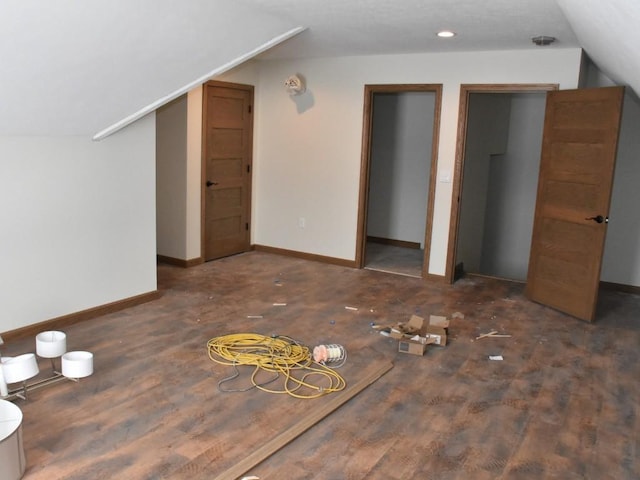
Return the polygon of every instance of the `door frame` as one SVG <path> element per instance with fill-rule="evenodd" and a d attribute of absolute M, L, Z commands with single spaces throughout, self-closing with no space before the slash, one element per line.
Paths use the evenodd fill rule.
<path fill-rule="evenodd" d="M 559 84 L 461 84 L 460 89 L 460 95 L 455 162 L 453 178 L 451 208 L 449 228 L 445 280 L 449 285 L 455 281 L 455 266 L 459 224 L 462 192 L 463 188 L 464 161 L 466 150 L 469 98 L 472 93 L 528 93 L 553 91 L 559 89 Z"/>
<path fill-rule="evenodd" d="M 422 279 L 427 278 L 428 273 L 435 190 L 442 97 L 442 84 L 375 84 L 364 86 L 363 130 L 358 212 L 355 265 L 361 269 L 365 267 L 366 233 L 368 211 L 371 164 L 372 127 L 373 123 L 373 100 L 374 94 L 379 93 L 430 92 L 435 93 L 434 117 L 432 137 L 431 162 L 429 180 L 428 195 L 424 243 L 425 247 L 422 271 Z"/>
<path fill-rule="evenodd" d="M 248 163 L 250 170 L 248 178 L 247 195 L 248 250 L 247 251 L 251 249 L 251 224 L 252 202 L 253 152 L 254 106 L 255 100 L 254 95 L 255 87 L 251 85 L 220 81 L 216 80 L 209 80 L 203 84 L 202 96 L 201 145 L 201 177 L 200 186 L 201 190 L 200 227 L 200 245 L 201 257 L 205 262 L 206 236 L 206 192 L 207 188 L 205 184 L 207 163 L 206 160 L 206 152 L 207 138 L 206 136 L 208 107 L 207 96 L 207 86 L 219 87 L 246 91 L 250 93 L 252 106 L 249 129 L 249 156 Z"/>

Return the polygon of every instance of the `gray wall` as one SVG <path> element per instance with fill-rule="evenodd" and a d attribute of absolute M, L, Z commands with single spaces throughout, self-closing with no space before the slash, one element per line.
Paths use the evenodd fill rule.
<path fill-rule="evenodd" d="M 545 109 L 545 94 L 510 94 L 511 110 L 506 151 L 504 155 L 493 157 L 490 166 L 488 196 L 481 266 L 481 272 L 488 275 L 524 281 L 527 275 L 535 209 Z"/>
<path fill-rule="evenodd" d="M 545 105 L 545 93 L 506 94 L 472 94 L 470 98 L 467 140 L 456 263 L 464 262 L 465 271 L 522 281 L 526 280 L 535 206 Z"/>
<path fill-rule="evenodd" d="M 634 286 L 640 286 L 640 215 L 638 211 L 640 204 L 640 136 L 640 100 L 628 87 L 624 99 L 623 111 L 609 215 L 601 275 L 602 281 Z M 615 84 L 593 65 L 587 58 L 584 88 L 608 87 Z"/>
<path fill-rule="evenodd" d="M 506 149 L 510 115 L 509 98 L 507 94 L 472 93 L 469 98 L 466 146 L 464 164 L 464 168 L 456 256 L 456 263 L 464 263 L 465 272 L 480 273 L 484 238 L 489 182 L 490 161 L 491 156 L 502 155 Z"/>
<path fill-rule="evenodd" d="M 427 202 L 431 163 L 435 94 L 431 92 L 402 92 L 390 94 L 378 94 L 374 95 L 371 155 L 370 195 L 369 199 L 367 232 L 369 236 L 419 243 L 424 248 Z"/>

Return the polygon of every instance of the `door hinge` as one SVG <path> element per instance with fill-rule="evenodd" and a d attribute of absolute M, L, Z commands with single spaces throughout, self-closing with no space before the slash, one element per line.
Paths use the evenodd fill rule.
<path fill-rule="evenodd" d="M 248 232 L 249 229 L 249 224 L 247 223 L 245 223 L 245 227 Z"/>
<path fill-rule="evenodd" d="M 248 106 L 248 113 L 251 114 L 252 112 L 252 106 L 250 103 Z"/>
<path fill-rule="evenodd" d="M 249 165 L 247 165 L 247 173 L 250 173 L 251 171 L 251 166 Z"/>

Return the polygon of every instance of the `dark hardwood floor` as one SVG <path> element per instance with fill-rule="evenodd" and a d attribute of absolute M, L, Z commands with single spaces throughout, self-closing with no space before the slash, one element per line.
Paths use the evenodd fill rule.
<path fill-rule="evenodd" d="M 358 381 L 372 365 L 390 361 L 395 366 L 381 378 L 246 474 L 265 479 L 639 479 L 640 474 L 640 295 L 602 291 L 597 323 L 590 325 L 524 299 L 522 284 L 467 276 L 452 286 L 374 271 L 352 269 L 254 251 L 187 269 L 165 265 L 158 266 L 161 299 L 66 328 L 69 350 L 89 350 L 95 354 L 95 374 L 76 383 L 64 382 L 32 392 L 28 402 L 17 401 L 24 414 L 23 434 L 27 463 L 26 479 L 214 479 L 329 400 L 330 396 L 308 401 L 254 390 L 243 393 L 221 393 L 216 384 L 231 373 L 230 368 L 211 362 L 205 344 L 216 335 L 247 332 L 288 335 L 308 345 L 339 343 L 348 349 L 348 362 L 340 371 L 349 385 Z M 380 335 L 370 326 L 407 320 L 411 314 L 451 316 L 458 311 L 465 317 L 451 320 L 449 345 L 429 348 L 423 357 L 397 353 L 397 342 Z M 33 338 L 5 344 L 2 354 L 13 355 L 35 350 Z M 492 329 L 512 337 L 475 339 Z M 489 361 L 489 355 L 502 355 L 503 361 Z M 248 385 L 246 373 L 235 382 Z M 48 362 L 41 358 L 41 369 L 46 373 Z"/>

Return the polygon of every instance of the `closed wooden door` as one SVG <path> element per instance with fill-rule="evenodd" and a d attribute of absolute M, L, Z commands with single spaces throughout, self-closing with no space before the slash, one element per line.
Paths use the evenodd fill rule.
<path fill-rule="evenodd" d="M 204 121 L 203 130 L 204 155 L 203 178 L 204 200 L 203 256 L 206 261 L 247 251 L 250 247 L 250 210 L 251 188 L 253 86 L 231 84 L 219 82 L 209 82 L 205 85 L 204 94 L 203 117 Z"/>
<path fill-rule="evenodd" d="M 624 90 L 622 86 L 607 88 L 548 92 L 547 99 L 539 180 L 526 291 L 528 298 L 590 322 L 594 319 L 600 278 L 601 264 L 607 225 Z"/>

